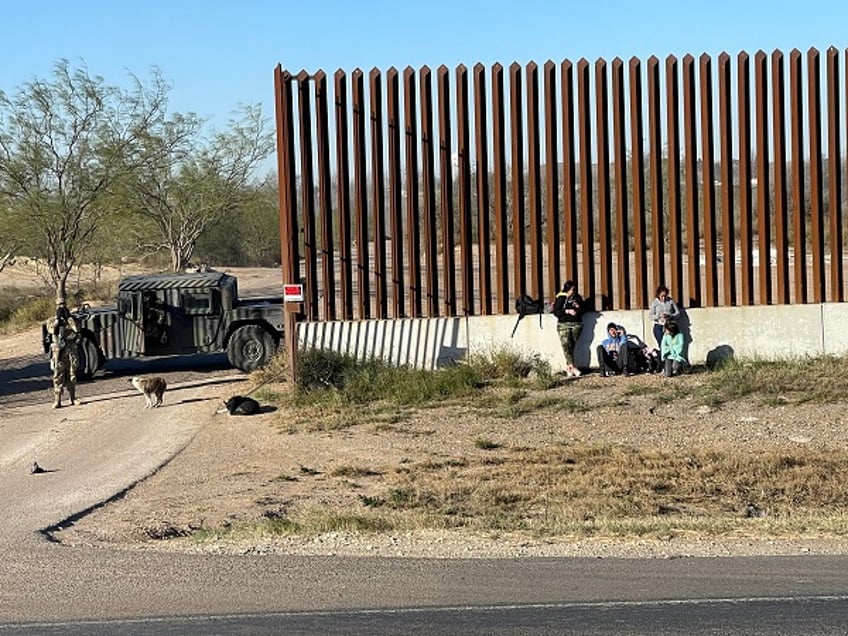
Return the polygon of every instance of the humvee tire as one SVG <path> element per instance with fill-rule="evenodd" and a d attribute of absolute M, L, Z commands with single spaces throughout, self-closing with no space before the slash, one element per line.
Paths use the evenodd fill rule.
<path fill-rule="evenodd" d="M 245 372 L 252 372 L 264 366 L 269 362 L 276 350 L 276 342 L 274 336 L 261 326 L 257 325 L 245 325 L 235 330 L 231 336 L 227 345 L 227 354 L 230 364 L 234 367 Z"/>

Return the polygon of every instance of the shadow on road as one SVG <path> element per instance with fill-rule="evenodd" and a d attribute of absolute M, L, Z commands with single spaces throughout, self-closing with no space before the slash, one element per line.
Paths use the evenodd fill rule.
<path fill-rule="evenodd" d="M 243 378 L 233 377 L 222 377 L 218 379 L 183 384 L 179 386 L 169 386 L 165 394 L 165 401 L 161 406 L 155 408 L 165 408 L 169 406 L 174 406 L 178 404 L 186 404 L 195 402 L 214 401 L 218 399 L 214 397 L 204 398 L 188 398 L 177 401 L 168 401 L 168 396 L 181 391 L 194 389 L 200 387 L 221 386 L 233 383 L 241 382 Z M 128 398 L 138 398 L 143 404 L 143 396 L 136 388 L 125 386 L 122 382 L 117 393 L 86 398 L 85 402 L 90 403 L 107 402 L 115 400 L 120 400 Z"/>
<path fill-rule="evenodd" d="M 127 359 L 107 361 L 105 368 L 96 375 L 93 380 L 78 383 L 78 396 L 87 402 L 93 402 L 121 398 L 130 391 L 137 392 L 127 386 L 127 379 L 136 375 L 162 375 L 173 388 L 169 392 L 192 388 L 207 384 L 236 382 L 240 378 L 222 377 L 226 374 L 238 373 L 230 366 L 225 354 L 194 354 L 196 355 Z M 48 361 L 40 356 L 26 356 L 0 360 L 0 405 L 24 406 L 52 399 L 52 383 Z"/>
<path fill-rule="evenodd" d="M 205 372 L 216 371 L 233 371 L 225 354 L 195 354 L 183 356 L 171 356 L 155 358 L 140 358 L 113 360 L 107 361 L 104 368 L 94 380 L 129 376 L 158 374 L 201 371 Z"/>
<path fill-rule="evenodd" d="M 15 358 L 0 361 L 0 396 L 41 391 L 51 386 L 49 362 L 28 355 L 27 357 Z"/>

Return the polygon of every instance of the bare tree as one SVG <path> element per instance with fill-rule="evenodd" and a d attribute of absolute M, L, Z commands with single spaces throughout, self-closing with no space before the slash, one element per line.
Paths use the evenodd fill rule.
<path fill-rule="evenodd" d="M 140 245 L 150 251 L 165 249 L 169 250 L 173 271 L 181 271 L 191 261 L 198 239 L 208 228 L 229 214 L 235 214 L 251 192 L 246 186 L 258 166 L 273 150 L 273 138 L 262 115 L 259 105 L 242 107 L 239 118 L 231 120 L 226 131 L 203 135 L 202 122 L 198 118 L 187 117 L 149 132 L 144 140 L 142 169 L 134 171 L 127 185 L 132 210 L 156 226 L 156 240 L 141 241 Z"/>
<path fill-rule="evenodd" d="M 6 267 L 12 265 L 20 247 L 22 242 L 16 229 L 12 213 L 12 207 L 0 198 L 0 273 L 2 273 Z"/>
<path fill-rule="evenodd" d="M 8 246 L 5 244 L 0 245 L 0 272 L 2 272 L 8 265 L 12 265 L 14 262 L 15 252 L 15 248 L 13 244 Z"/>
<path fill-rule="evenodd" d="M 22 85 L 13 96 L 0 91 L 0 196 L 16 223 L 34 230 L 26 246 L 33 256 L 44 258 L 58 299 L 65 299 L 68 276 L 94 241 L 103 219 L 113 211 L 108 202 L 110 189 L 133 165 L 133 160 L 138 157 L 138 144 L 145 131 L 164 119 L 169 88 L 156 70 L 149 85 L 144 85 L 135 78 L 133 90 L 127 91 L 106 84 L 103 78 L 90 75 L 85 67 L 72 69 L 67 60 L 56 63 L 51 79 L 34 79 Z"/>

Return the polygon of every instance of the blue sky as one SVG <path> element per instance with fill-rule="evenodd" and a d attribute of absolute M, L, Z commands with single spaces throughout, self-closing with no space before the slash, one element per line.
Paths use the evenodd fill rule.
<path fill-rule="evenodd" d="M 278 63 L 291 70 L 327 71 L 431 65 L 485 64 L 572 59 L 621 58 L 729 52 L 783 50 L 848 46 L 848 4 L 842 0 L 798 3 L 745 1 L 685 2 L 583 1 L 406 1 L 242 0 L 238 2 L 183 0 L 131 2 L 92 0 L 0 0 L 3 62 L 0 66 L 0 89 L 10 92 L 32 77 L 48 77 L 55 62 L 65 57 L 75 64 L 85 63 L 91 73 L 103 76 L 109 84 L 126 84 L 129 72 L 146 79 L 152 66 L 158 66 L 172 83 L 171 110 L 193 111 L 223 125 L 238 103 L 262 103 L 267 115 L 273 115 L 273 67 Z"/>

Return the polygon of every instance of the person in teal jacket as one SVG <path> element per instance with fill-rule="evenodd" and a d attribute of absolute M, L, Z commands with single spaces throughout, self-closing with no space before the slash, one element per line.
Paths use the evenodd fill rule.
<path fill-rule="evenodd" d="M 664 328 L 664 333 L 661 344 L 661 354 L 665 365 L 663 375 L 667 377 L 682 374 L 686 361 L 683 353 L 684 343 L 684 337 L 680 332 L 677 323 L 673 321 L 666 321 Z"/>

